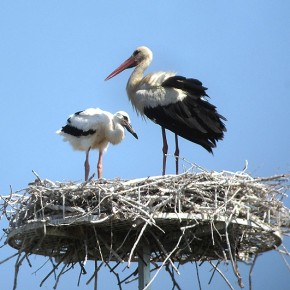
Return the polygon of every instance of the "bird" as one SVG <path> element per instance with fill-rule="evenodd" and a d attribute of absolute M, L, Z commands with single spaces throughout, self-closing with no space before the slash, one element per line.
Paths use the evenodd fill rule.
<path fill-rule="evenodd" d="M 90 168 L 89 159 L 89 153 L 91 149 L 99 149 L 99 156 L 97 165 L 98 179 L 102 178 L 102 161 L 103 153 L 107 150 L 109 143 L 115 145 L 120 143 L 125 137 L 124 127 L 137 139 L 139 138 L 131 125 L 129 115 L 123 111 L 119 111 L 113 115 L 111 112 L 104 111 L 99 108 L 90 108 L 85 110 L 77 112 L 69 116 L 67 120 L 67 124 L 57 131 L 55 132 L 62 136 L 64 141 L 68 141 L 75 150 L 86 151 L 86 156 L 84 164 L 85 172 L 85 181 L 88 180 Z"/>
<path fill-rule="evenodd" d="M 227 119 L 218 113 L 215 106 L 207 101 L 209 97 L 206 92 L 207 88 L 203 86 L 202 82 L 197 79 L 184 77 L 172 72 L 166 72 L 162 71 L 148 74 L 144 77 L 144 72 L 149 66 L 153 59 L 153 53 L 147 46 L 141 46 L 134 50 L 133 54 L 109 75 L 104 80 L 109 80 L 126 69 L 135 67 L 127 83 L 126 89 L 128 97 L 138 115 L 145 116 L 157 124 L 161 126 L 162 132 L 163 145 L 162 149 L 163 153 L 163 160 L 162 175 L 165 175 L 166 167 L 166 160 L 168 149 L 165 129 L 172 131 L 175 135 L 175 146 L 176 174 L 178 174 L 179 149 L 178 140 L 178 136 L 200 145 L 209 152 L 213 153 L 212 149 L 216 147 L 216 142 L 223 139 L 226 128 L 224 122 Z"/>

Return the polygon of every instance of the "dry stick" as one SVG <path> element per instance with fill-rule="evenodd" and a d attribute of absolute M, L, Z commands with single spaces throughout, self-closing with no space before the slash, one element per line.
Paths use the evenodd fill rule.
<path fill-rule="evenodd" d="M 215 251 L 216 256 L 221 260 L 227 261 L 228 259 L 228 258 L 223 245 L 220 243 L 221 242 L 217 240 L 217 243 L 220 248 L 222 252 L 223 256 L 222 256 L 217 252 Z M 222 242 L 222 239 L 221 240 Z"/>
<path fill-rule="evenodd" d="M 68 253 L 65 254 L 65 255 L 61 257 L 60 261 L 55 265 L 54 265 L 52 270 L 47 274 L 45 278 L 41 281 L 40 286 L 41 288 L 43 284 L 49 277 L 58 267 L 63 261 L 66 257 L 67 255 L 68 257 Z"/>
<path fill-rule="evenodd" d="M 156 224 L 155 219 L 153 224 L 150 222 L 145 218 L 141 215 L 139 215 L 138 218 L 142 220 L 146 223 L 147 223 L 151 226 L 154 226 L 155 227 L 163 233 L 165 234 L 165 232 L 161 227 Z M 151 216 L 153 215 L 152 213 Z"/>
<path fill-rule="evenodd" d="M 54 279 L 56 279 L 57 275 L 57 273 L 56 269 L 57 269 L 56 267 L 53 271 Z M 52 266 L 53 266 L 54 268 L 55 264 L 53 260 L 54 259 L 50 257 L 50 261 Z"/>
<path fill-rule="evenodd" d="M 14 281 L 13 286 L 13 290 L 15 290 L 17 287 L 17 280 L 19 269 L 22 263 L 25 258 L 26 254 L 21 258 L 20 259 L 22 252 L 21 250 L 18 255 L 17 262 L 16 260 L 15 266 Z"/>
<path fill-rule="evenodd" d="M 173 178 L 177 178 L 179 176 L 173 175 L 165 175 L 167 176 L 162 176 L 148 177 L 152 180 L 149 181 L 151 182 L 145 183 L 142 185 L 139 184 L 132 188 L 130 188 L 130 191 L 136 191 L 139 187 L 140 189 L 145 187 L 148 188 L 148 187 L 156 185 L 162 181 L 159 180 L 167 181 L 165 180 L 169 180 Z M 130 185 L 147 181 L 148 178 L 140 178 L 142 179 L 138 179 L 131 181 L 124 182 L 123 185 Z M 119 194 L 127 193 L 129 191 L 127 190 L 122 190 L 124 191 L 120 191 Z"/>
<path fill-rule="evenodd" d="M 230 288 L 231 290 L 235 290 L 234 289 L 228 280 L 219 268 L 216 266 L 209 260 L 208 262 L 212 265 L 212 266 L 222 277 Z"/>
<path fill-rule="evenodd" d="M 35 270 L 32 274 L 35 274 L 47 264 L 45 263 L 48 263 L 49 262 L 51 258 L 48 258 L 40 267 Z"/>
<path fill-rule="evenodd" d="M 288 256 L 290 256 L 290 252 L 287 250 L 283 244 L 281 244 L 280 247 L 281 247 L 285 250 L 281 251 L 283 250 L 278 250 L 279 253 L 284 254 Z M 276 246 L 275 249 L 277 250 Z M 290 236 L 289 234 L 288 236 Z"/>
<path fill-rule="evenodd" d="M 112 218 L 110 221 L 110 230 L 111 228 L 110 235 L 110 239 L 111 237 L 110 242 L 111 242 L 110 245 L 110 249 L 109 262 L 111 259 L 111 254 L 113 247 L 113 233 Z"/>
<path fill-rule="evenodd" d="M 26 248 L 25 247 L 27 239 L 25 238 L 21 247 L 18 251 L 18 257 L 15 263 L 14 281 L 13 286 L 13 290 L 15 290 L 17 286 L 17 280 L 19 269 L 23 261 L 26 257 L 28 254 L 29 248 L 24 249 Z M 27 251 L 21 259 L 20 259 L 22 252 L 26 251 L 25 250 Z"/>
<path fill-rule="evenodd" d="M 100 243 L 98 237 L 97 232 L 94 226 L 93 228 L 96 238 L 97 243 L 101 258 L 102 262 L 104 262 L 104 257 L 103 259 L 102 251 L 100 245 Z"/>
<path fill-rule="evenodd" d="M 166 263 L 167 261 L 178 247 L 183 237 L 185 231 L 183 231 L 181 236 L 180 236 L 178 241 L 175 247 L 174 248 L 164 260 L 162 263 L 160 268 L 158 269 L 153 277 L 146 286 L 143 290 L 149 289 L 148 288 L 152 283 L 155 279 L 159 273 L 160 271 Z"/>
<path fill-rule="evenodd" d="M 201 287 L 201 283 L 200 279 L 199 274 L 197 263 L 198 262 L 194 261 L 195 263 L 196 270 L 198 282 L 199 288 L 201 290 L 202 288 Z"/>
<path fill-rule="evenodd" d="M 42 192 L 40 192 L 40 202 L 41 206 L 42 218 L 43 222 L 45 220 L 44 209 L 42 196 Z M 44 237 L 46 234 L 46 223 L 43 223 Z"/>
<path fill-rule="evenodd" d="M 111 268 L 114 270 L 122 263 L 116 261 L 116 265 Z M 129 253 L 124 252 L 122 256 L 122 258 L 125 257 L 127 257 L 125 256 Z"/>
<path fill-rule="evenodd" d="M 288 269 L 290 272 L 290 266 L 285 257 L 285 256 L 280 253 L 280 254 Z"/>
<path fill-rule="evenodd" d="M 57 275 L 55 285 L 54 283 L 53 289 L 56 289 L 59 282 L 60 278 L 63 273 L 66 266 L 67 265 L 64 265 L 61 270 L 59 274 Z"/>
<path fill-rule="evenodd" d="M 128 237 L 132 230 L 132 228 L 130 228 L 123 241 L 120 246 L 115 250 L 118 251 L 122 248 Z"/>
<path fill-rule="evenodd" d="M 41 179 L 37 173 L 33 170 L 32 169 L 32 173 L 35 175 L 39 182 L 41 182 Z"/>
<path fill-rule="evenodd" d="M 218 264 L 219 265 L 221 261 L 218 261 L 216 265 L 215 266 L 214 270 L 209 280 L 208 284 L 210 284 L 212 280 L 217 268 L 218 268 Z"/>
<path fill-rule="evenodd" d="M 68 264 L 66 265 L 68 268 L 62 273 L 64 274 L 71 270 L 72 269 L 73 269 L 76 263 L 72 262 Z M 68 266 L 70 264 L 71 264 L 69 267 Z"/>
<path fill-rule="evenodd" d="M 120 197 L 121 201 L 124 201 L 122 202 L 126 203 L 135 208 L 139 211 L 143 213 L 150 219 L 153 224 L 155 223 L 154 218 L 153 220 L 152 215 L 150 215 L 147 211 L 142 209 L 141 206 L 143 207 L 143 205 L 141 204 L 139 204 L 136 202 L 138 205 L 135 205 L 128 201 L 124 198 Z"/>
<path fill-rule="evenodd" d="M 107 265 L 111 272 L 113 272 L 114 276 L 115 275 L 118 282 L 118 284 L 116 285 L 118 285 L 120 290 L 122 290 L 122 286 L 121 286 L 119 274 L 114 271 L 113 271 L 108 262 L 105 261 L 106 265 Z"/>
<path fill-rule="evenodd" d="M 18 253 L 16 253 L 12 255 L 1 261 L 0 260 L 0 265 L 6 262 L 12 258 L 20 254 Z"/>
<path fill-rule="evenodd" d="M 27 253 L 25 257 L 30 268 L 32 268 L 32 265 L 28 257 L 29 253 Z"/>
<path fill-rule="evenodd" d="M 136 269 L 137 270 L 135 270 L 129 275 L 127 277 L 120 281 L 121 284 L 125 282 L 125 284 L 128 284 L 138 279 L 138 277 L 133 279 L 129 281 L 126 281 L 132 277 L 132 276 L 136 276 L 138 273 L 138 265 Z M 151 273 L 151 270 L 150 271 Z"/>
<path fill-rule="evenodd" d="M 81 269 L 79 274 L 77 286 L 79 287 L 80 283 L 81 276 L 83 273 L 86 274 L 86 272 L 83 267 L 83 266 L 80 261 L 79 262 Z"/>
<path fill-rule="evenodd" d="M 101 236 L 99 236 L 99 238 L 102 242 L 102 244 L 103 242 L 105 246 L 113 255 L 114 256 L 115 256 L 119 262 L 123 263 L 125 261 L 114 251 L 115 250 L 111 248 Z M 104 262 L 106 263 L 105 260 Z"/>
<path fill-rule="evenodd" d="M 63 207 L 63 219 L 65 219 L 65 195 L 66 194 L 62 193 L 62 197 Z"/>
<path fill-rule="evenodd" d="M 172 280 L 173 286 L 172 290 L 176 287 L 177 289 L 181 290 L 181 289 L 174 276 L 174 271 L 169 269 L 169 265 L 168 263 L 165 267 L 165 269 L 169 274 Z"/>
<path fill-rule="evenodd" d="M 95 260 L 95 273 L 94 286 L 94 290 L 97 290 L 97 286 L 98 284 L 97 285 L 98 279 L 98 273 L 97 268 L 98 270 L 97 264 L 97 260 Z"/>
<path fill-rule="evenodd" d="M 250 290 L 254 289 L 252 287 L 252 273 L 256 260 L 258 256 L 258 254 L 255 254 L 255 256 L 249 272 L 249 290 Z"/>
<path fill-rule="evenodd" d="M 239 286 L 242 288 L 244 287 L 242 280 L 242 278 L 237 267 L 236 260 L 235 262 L 232 253 L 232 251 L 229 239 L 228 232 L 227 227 L 228 229 L 228 221 L 225 226 L 225 231 L 226 241 L 230 258 L 234 273 L 238 279 Z"/>
<path fill-rule="evenodd" d="M 85 258 L 83 264 L 84 265 L 85 265 L 88 259 L 88 251 L 87 242 L 88 241 L 84 240 L 85 252 Z"/>
<path fill-rule="evenodd" d="M 3 202 L 3 210 L 0 210 L 4 213 L 2 214 L 5 215 L 6 219 L 9 220 L 9 216 L 8 215 L 10 214 L 7 214 L 7 207 L 9 206 L 9 202 L 11 202 L 13 195 L 13 191 L 11 185 L 10 186 L 10 193 L 8 197 L 4 197 L 1 195 L 0 194 L 2 201 L 3 199 L 4 204 Z M 2 238 L 1 239 L 2 241 Z"/>
<path fill-rule="evenodd" d="M 166 199 L 160 203 L 153 207 L 152 208 L 151 210 L 155 212 L 156 211 L 170 202 L 174 197 L 172 194 L 171 196 L 170 196 Z"/>
<path fill-rule="evenodd" d="M 129 276 L 122 281 L 124 281 L 128 279 L 133 275 L 135 275 L 135 277 L 138 273 L 138 266 L 135 271 Z M 155 270 L 160 268 L 161 266 L 156 265 L 156 263 L 153 263 L 155 267 L 154 269 L 150 269 L 150 273 L 155 271 Z M 136 277 L 129 281 L 126 281 L 125 284 L 128 284 L 133 282 L 139 279 L 139 277 Z"/>
<path fill-rule="evenodd" d="M 150 231 L 151 235 L 154 237 L 157 242 L 157 243 L 163 252 L 165 256 L 168 256 L 168 254 L 166 250 L 156 235 L 155 235 L 153 231 Z M 168 259 L 170 263 L 176 272 L 177 273 L 180 275 L 180 272 L 179 271 L 175 266 L 170 257 L 169 259 Z"/>
<path fill-rule="evenodd" d="M 280 255 L 281 256 L 289 271 L 290 271 L 290 266 L 288 262 L 285 257 L 285 255 L 288 256 L 290 256 L 290 254 L 288 250 L 287 250 L 283 244 L 281 244 L 280 247 L 282 247 L 284 250 L 283 251 L 278 249 L 275 245 L 275 250 L 277 250 Z"/>
<path fill-rule="evenodd" d="M 93 274 L 86 283 L 87 286 L 90 282 L 91 282 L 94 277 L 95 279 L 95 285 L 97 281 L 96 282 L 97 278 L 97 272 L 100 270 L 104 263 L 104 261 L 102 261 L 100 265 L 97 267 L 96 268 L 97 264 L 97 260 L 95 260 L 95 270 Z"/>
<path fill-rule="evenodd" d="M 92 177 L 89 177 L 87 181 L 86 181 L 81 184 L 81 188 L 85 187 L 88 183 L 90 183 L 93 178 L 94 178 L 95 174 L 94 172 L 91 176 Z"/>
<path fill-rule="evenodd" d="M 139 242 L 139 241 L 141 238 L 148 224 L 148 220 L 143 226 L 136 241 L 135 242 L 129 256 L 128 263 L 128 267 L 130 267 L 132 255 L 134 254 L 134 251 Z"/>

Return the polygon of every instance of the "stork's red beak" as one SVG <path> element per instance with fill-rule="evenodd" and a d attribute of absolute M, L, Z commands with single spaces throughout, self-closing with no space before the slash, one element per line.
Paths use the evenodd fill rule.
<path fill-rule="evenodd" d="M 122 72 L 124 70 L 128 68 L 130 68 L 134 67 L 138 64 L 134 57 L 132 56 L 129 58 L 116 69 L 108 76 L 105 79 L 105 81 L 110 79 Z"/>

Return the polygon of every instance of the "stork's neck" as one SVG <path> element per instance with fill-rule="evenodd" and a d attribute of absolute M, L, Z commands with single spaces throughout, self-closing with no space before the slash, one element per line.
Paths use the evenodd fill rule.
<path fill-rule="evenodd" d="M 142 69 L 142 67 L 137 66 L 132 73 L 127 83 L 127 87 L 126 87 L 129 98 L 131 99 L 132 92 L 133 94 L 137 91 L 138 87 L 138 86 L 142 79 L 144 74 L 144 69 Z"/>
<path fill-rule="evenodd" d="M 136 92 L 139 88 L 139 86 L 144 76 L 144 72 L 148 67 L 150 65 L 151 61 L 150 59 L 146 59 L 144 60 L 136 66 L 131 75 L 127 83 L 127 88 L 126 86 L 128 96 L 131 102 L 132 101 L 134 105 L 134 97 Z"/>
<path fill-rule="evenodd" d="M 110 143 L 115 144 L 113 145 L 120 143 L 123 139 L 125 135 L 123 126 L 119 123 L 114 121 L 114 118 L 112 121 L 112 129 L 108 131 L 108 136 L 107 136 Z"/>

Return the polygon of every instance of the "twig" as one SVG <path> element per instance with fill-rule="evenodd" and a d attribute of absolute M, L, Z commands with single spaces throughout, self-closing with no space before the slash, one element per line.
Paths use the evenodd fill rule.
<path fill-rule="evenodd" d="M 53 266 L 53 268 L 46 276 L 41 282 L 40 285 L 41 288 L 43 284 L 51 274 L 55 271 L 65 258 L 67 255 L 63 255 L 65 256 L 62 256 L 60 260 L 57 264 Z"/>
<path fill-rule="evenodd" d="M 137 246 L 143 234 L 143 233 L 145 230 L 148 224 L 147 221 L 143 226 L 138 236 L 138 237 L 135 242 L 130 253 L 128 260 L 128 267 L 130 267 L 132 255 L 134 254 L 135 249 Z"/>
<path fill-rule="evenodd" d="M 121 283 L 119 276 L 119 274 L 112 270 L 111 266 L 105 261 L 106 264 L 112 273 L 115 275 L 118 282 L 117 285 L 119 286 L 119 290 L 122 290 Z"/>
<path fill-rule="evenodd" d="M 56 281 L 53 287 L 53 289 L 56 289 L 59 282 L 59 280 L 64 271 L 64 270 L 66 266 L 67 265 L 64 265 L 61 270 L 59 274 L 57 276 Z"/>
<path fill-rule="evenodd" d="M 33 170 L 32 171 L 32 172 L 36 177 L 39 182 L 41 182 L 41 179 L 37 173 Z"/>
<path fill-rule="evenodd" d="M 257 253 L 254 257 L 249 273 L 249 290 L 250 290 L 254 289 L 252 287 L 252 273 L 256 260 L 258 256 L 258 255 Z"/>
<path fill-rule="evenodd" d="M 93 279 L 95 278 L 95 282 L 94 285 L 95 283 L 94 287 L 96 287 L 97 284 L 98 272 L 101 268 L 103 266 L 104 262 L 102 261 L 98 267 L 97 263 L 97 260 L 95 260 L 95 270 L 93 274 L 86 283 L 87 286 L 92 280 Z"/>
<path fill-rule="evenodd" d="M 217 268 L 218 268 L 218 264 L 219 265 L 221 261 L 218 261 L 217 264 L 216 264 L 212 274 L 209 280 L 208 284 L 210 284 L 212 280 Z"/>
<path fill-rule="evenodd" d="M 177 282 L 174 276 L 174 271 L 169 269 L 169 264 L 166 264 L 165 267 L 165 269 L 169 274 L 171 278 L 173 285 L 173 286 L 172 290 L 174 290 L 175 286 L 178 290 L 181 290 L 181 288 Z"/>
<path fill-rule="evenodd" d="M 123 263 L 124 261 L 116 252 L 116 251 L 112 249 L 113 248 L 109 246 L 103 238 L 99 235 L 99 239 L 103 242 L 101 243 L 104 243 L 105 247 L 111 252 L 109 253 L 112 253 L 119 262 Z"/>
<path fill-rule="evenodd" d="M 199 289 L 200 290 L 202 289 L 201 284 L 200 277 L 199 276 L 199 272 L 198 268 L 197 263 L 198 262 L 194 261 L 196 270 L 197 276 L 198 281 Z"/>
<path fill-rule="evenodd" d="M 231 290 L 235 290 L 234 289 L 228 280 L 219 268 L 216 266 L 209 260 L 208 262 L 212 265 L 212 266 L 221 276 L 225 281 Z"/>
<path fill-rule="evenodd" d="M 163 246 L 159 239 L 158 238 L 154 233 L 153 231 L 150 231 L 151 234 L 155 239 L 160 248 L 166 257 L 167 255 L 168 257 L 168 254 L 166 250 Z M 180 273 L 176 267 L 175 266 L 171 259 L 170 258 L 168 259 L 170 263 L 172 266 L 172 267 L 176 272 L 176 273 L 180 274 Z"/>
<path fill-rule="evenodd" d="M 158 269 L 153 277 L 146 286 L 143 290 L 145 290 L 150 286 L 157 276 L 159 272 L 166 263 L 169 258 L 170 258 L 173 253 L 178 247 L 183 237 L 184 233 L 184 230 L 179 238 L 177 243 L 173 250 L 169 253 L 162 263 L 161 267 Z"/>
<path fill-rule="evenodd" d="M 20 254 L 18 253 L 16 253 L 12 255 L 1 261 L 0 260 L 0 265 L 6 262 L 12 258 L 13 258 L 18 255 Z"/>
<path fill-rule="evenodd" d="M 235 262 L 232 254 L 231 243 L 230 244 L 227 228 L 228 228 L 228 224 L 226 222 L 226 227 L 225 231 L 226 241 L 228 249 L 228 252 L 230 256 L 230 258 L 234 273 L 238 279 L 239 286 L 242 288 L 244 287 L 241 276 L 237 267 L 237 265 L 236 260 Z"/>
<path fill-rule="evenodd" d="M 16 290 L 17 286 L 17 279 L 19 270 L 22 263 L 26 256 L 26 254 L 21 258 L 22 251 L 21 253 L 21 250 L 18 254 L 18 256 L 17 260 L 15 264 L 15 270 L 14 277 L 13 290 Z"/>

